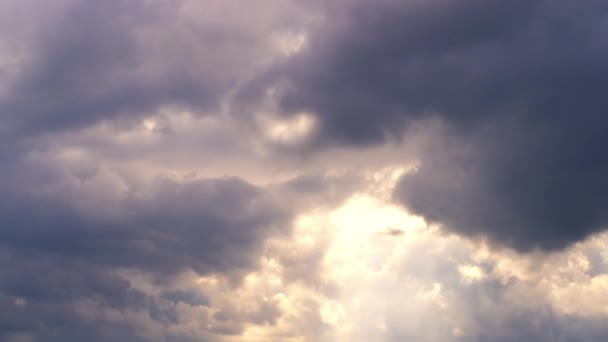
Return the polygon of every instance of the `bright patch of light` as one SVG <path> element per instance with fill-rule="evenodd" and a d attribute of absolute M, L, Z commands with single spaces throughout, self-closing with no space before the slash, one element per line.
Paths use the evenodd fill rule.
<path fill-rule="evenodd" d="M 353 197 L 337 210 L 330 214 L 329 219 L 335 229 L 332 246 L 326 255 L 325 262 L 333 267 L 343 275 L 378 270 L 386 265 L 390 258 L 392 251 L 393 239 L 399 238 L 401 234 L 415 231 L 424 227 L 424 222 L 420 219 L 409 215 L 402 209 L 393 205 L 389 205 L 373 197 L 365 195 L 359 195 Z"/>
<path fill-rule="evenodd" d="M 289 145 L 299 143 L 309 136 L 316 126 L 316 122 L 315 117 L 307 113 L 302 113 L 300 114 L 288 119 L 269 119 L 271 118 L 262 119 L 262 124 L 266 132 L 266 135 L 269 140 L 277 143 Z"/>
<path fill-rule="evenodd" d="M 148 118 L 143 120 L 142 125 L 145 130 L 149 132 L 153 132 L 158 126 L 158 122 L 153 118 Z"/>
<path fill-rule="evenodd" d="M 442 295 L 442 288 L 441 284 L 437 283 L 433 283 L 432 289 L 426 290 L 422 290 L 417 293 L 417 296 L 423 300 L 430 302 L 435 304 L 442 309 L 446 309 L 447 305 Z"/>
<path fill-rule="evenodd" d="M 484 272 L 480 267 L 473 265 L 462 265 L 458 267 L 458 270 L 464 282 L 471 283 L 478 281 L 483 280 L 486 276 Z"/>
<path fill-rule="evenodd" d="M 284 55 L 289 56 L 297 53 L 302 50 L 306 43 L 307 37 L 305 33 L 281 33 L 275 35 L 274 39 L 274 43 L 278 50 Z"/>

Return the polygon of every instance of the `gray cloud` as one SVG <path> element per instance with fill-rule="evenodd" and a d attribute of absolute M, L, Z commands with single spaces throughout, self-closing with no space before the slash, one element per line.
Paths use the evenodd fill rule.
<path fill-rule="evenodd" d="M 142 316 L 147 325 L 170 325 L 179 323 L 179 316 L 175 310 L 176 305 L 209 305 L 205 300 L 178 288 L 157 294 L 144 292 L 134 287 L 129 279 L 117 274 L 122 269 L 149 275 L 159 289 L 172 284 L 178 275 L 188 272 L 204 275 L 214 274 L 231 281 L 226 286 L 237 286 L 243 274 L 256 268 L 264 241 L 270 236 L 277 236 L 289 231 L 291 214 L 263 190 L 236 178 L 197 180 L 182 182 L 163 180 L 118 196 L 113 203 L 106 203 L 107 209 L 94 203 L 92 212 L 76 205 L 87 198 L 75 188 L 60 186 L 66 180 L 37 164 L 38 172 L 29 172 L 35 165 L 22 162 L 12 162 L 12 177 L 4 179 L 0 205 L 0 263 L 2 267 L 0 283 L 1 312 L 0 335 L 7 339 L 15 334 L 29 334 L 37 340 L 78 340 L 87 336 L 99 340 L 150 340 L 136 318 L 125 318 L 122 323 L 104 318 L 103 312 L 110 311 Z M 237 332 L 247 320 L 272 324 L 263 317 L 275 317 L 280 311 L 270 306 L 245 316 L 234 309 L 238 319 L 233 325 Z M 91 315 L 82 316 L 82 309 Z"/>
<path fill-rule="evenodd" d="M 2 80 L 4 90 L 0 95 L 0 110 L 3 114 L 1 136 L 6 141 L 29 137 L 44 133 L 82 128 L 103 120 L 117 120 L 126 123 L 169 106 L 189 109 L 198 114 L 218 112 L 229 91 L 252 74 L 256 68 L 272 59 L 277 52 L 273 50 L 271 34 L 302 25 L 298 19 L 289 20 L 293 16 L 289 3 L 281 5 L 270 0 L 263 6 L 248 9 L 248 17 L 230 2 L 211 1 L 201 4 L 185 1 L 131 1 L 115 0 L 100 2 L 52 0 L 43 4 L 27 2 L 20 4 L 6 3 L 8 13 L 22 12 L 37 19 L 36 24 L 14 23 L 4 36 L 9 48 L 20 47 L 21 56 L 10 56 L 10 51 L 0 51 L 17 61 Z M 6 19 L 12 22 L 24 19 L 20 16 Z M 49 15 L 36 15 L 40 11 L 48 11 Z M 285 10 L 277 13 L 279 7 Z"/>
<path fill-rule="evenodd" d="M 602 42 L 606 29 L 607 5 L 597 0 L 583 5 L 565 1 L 408 1 L 381 1 L 333 1 L 325 24 L 312 33 L 307 50 L 272 72 L 268 79 L 280 79 L 288 84 L 279 100 L 285 114 L 305 111 L 316 113 L 320 127 L 311 145 L 317 148 L 334 145 L 362 146 L 399 138 L 407 124 L 433 119 L 443 121 L 445 129 L 437 139 L 456 153 L 452 155 L 438 149 L 421 151 L 421 172 L 404 178 L 395 196 L 414 211 L 455 231 L 469 235 L 486 236 L 521 250 L 536 248 L 557 249 L 604 228 L 608 219 L 608 185 L 603 176 L 608 170 L 608 159 L 603 151 L 608 144 L 605 132 L 608 122 L 604 113 L 607 103 L 601 84 L 608 74 L 608 48 Z"/>
<path fill-rule="evenodd" d="M 76 209 L 57 192 L 33 197 L 16 194 L 4 199 L 0 210 L 2 214 L 2 243 L 8 248 L 35 253 L 49 253 L 68 258 L 78 258 L 94 264 L 110 267 L 132 267 L 162 274 L 179 272 L 191 269 L 200 273 L 236 271 L 243 270 L 255 265 L 255 260 L 251 256 L 268 234 L 277 233 L 287 227 L 289 215 L 273 203 L 272 199 L 256 188 L 237 179 L 195 181 L 188 184 L 179 184 L 169 181 L 160 181 L 145 198 L 137 198 L 133 195 L 121 201 L 121 208 L 114 218 L 90 218 Z"/>
<path fill-rule="evenodd" d="M 294 212 L 318 214 L 337 206 L 355 192 L 372 193 L 363 174 L 420 158 L 420 170 L 403 176 L 393 196 L 412 211 L 466 236 L 482 236 L 520 250 L 561 248 L 603 228 L 608 223 L 608 169 L 605 106 L 601 85 L 606 76 L 606 5 L 597 0 L 581 5 L 563 1 L 397 0 L 308 2 L 304 5 L 282 0 L 261 0 L 250 6 L 241 1 L 51 0 L 44 2 L 6 0 L 0 4 L 0 309 L 0 341 L 187 341 L 239 339 L 249 324 L 263 329 L 280 326 L 271 337 L 278 340 L 300 335 L 311 341 L 341 329 L 326 318 L 341 289 L 348 293 L 346 306 L 361 294 L 367 316 L 394 291 L 383 310 L 387 317 L 385 330 L 372 332 L 372 320 L 362 322 L 357 338 L 395 340 L 469 340 L 484 341 L 605 340 L 604 317 L 568 315 L 548 307 L 546 297 L 527 306 L 526 294 L 516 293 L 523 280 L 499 281 L 489 262 L 480 266 L 489 278 L 465 285 L 457 267 L 470 261 L 467 250 L 449 250 L 436 261 L 441 246 L 411 246 L 402 268 L 374 283 L 328 271 L 333 267 L 326 257 L 334 242 L 331 224 L 313 221 L 298 237 L 289 234 Z M 317 118 L 312 136 L 303 138 L 307 153 L 300 154 L 302 145 L 284 146 L 258 135 L 267 127 L 242 131 L 258 118 L 247 112 L 277 83 L 278 104 L 268 105 L 270 116 L 309 112 Z M 302 50 L 287 59 L 276 45 L 281 36 L 305 32 L 307 39 Z M 405 228 L 383 227 L 370 240 L 402 241 L 409 235 Z M 440 282 L 451 317 L 424 292 Z M 606 269 L 601 247 L 589 259 L 592 274 L 602 275 Z M 375 150 L 366 147 L 398 140 L 407 132 L 403 155 L 390 143 Z M 182 180 L 150 179 L 164 171 L 184 176 Z M 229 174 L 271 185 L 263 188 L 236 177 L 200 178 Z M 463 326 L 463 336 L 454 335 L 454 316 Z M 324 21 L 315 22 L 308 15 L 324 11 Z M 140 123 L 144 117 L 155 121 L 152 129 Z M 242 276 L 258 270 L 249 284 Z M 534 283 L 522 292 L 538 290 Z M 375 271 L 361 277 L 383 276 Z"/>
<path fill-rule="evenodd" d="M 12 337 L 23 335 L 34 341 L 73 341 L 83 338 L 91 338 L 95 341 L 114 339 L 122 341 L 143 339 L 137 335 L 137 328 L 131 322 L 125 321 L 121 323 L 82 315 L 79 307 L 88 300 L 96 308 L 120 311 L 147 311 L 152 309 L 154 302 L 153 298 L 133 288 L 128 280 L 123 279 L 78 260 L 57 257 L 51 254 L 31 253 L 9 253 L 2 247 L 2 279 L 0 283 L 0 306 L 2 313 L 0 317 L 0 339 L 10 341 Z"/>

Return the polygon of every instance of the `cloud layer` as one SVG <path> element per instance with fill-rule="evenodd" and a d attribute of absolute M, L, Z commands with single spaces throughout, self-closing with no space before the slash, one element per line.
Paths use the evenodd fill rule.
<path fill-rule="evenodd" d="M 320 127 L 312 144 L 320 148 L 335 145 L 365 146 L 400 138 L 405 127 L 421 121 L 438 120 L 445 126 L 430 149 L 420 153 L 421 169 L 416 175 L 405 178 L 395 196 L 410 209 L 454 231 L 473 236 L 485 236 L 521 250 L 534 248 L 557 249 L 605 228 L 607 222 L 608 184 L 603 179 L 608 167 L 608 160 L 602 152 L 608 144 L 604 131 L 608 126 L 604 110 L 607 104 L 600 86 L 608 71 L 606 60 L 608 49 L 601 38 L 606 31 L 607 6 L 601 1 L 580 5 L 565 1 L 395 1 L 332 1 L 332 11 L 324 25 L 311 33 L 308 49 L 276 72 L 288 85 L 278 101 L 285 113 L 311 112 L 316 114 Z"/>
<path fill-rule="evenodd" d="M 362 1 L 220 0 L 48 0 L 0 0 L 0 340 L 5 341 L 464 341 L 605 341 L 607 273 L 608 173 L 606 100 L 602 92 L 608 48 L 604 41 L 608 8 L 601 0 L 578 4 L 566 1 L 396 0 Z"/>

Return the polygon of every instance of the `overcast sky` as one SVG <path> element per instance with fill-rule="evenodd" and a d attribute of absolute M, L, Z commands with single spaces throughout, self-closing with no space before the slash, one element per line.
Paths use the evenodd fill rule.
<path fill-rule="evenodd" d="M 280 342 L 607 341 L 608 337 L 608 152 L 608 1 L 537 0 L 0 0 L 0 341 L 139 341 Z"/>

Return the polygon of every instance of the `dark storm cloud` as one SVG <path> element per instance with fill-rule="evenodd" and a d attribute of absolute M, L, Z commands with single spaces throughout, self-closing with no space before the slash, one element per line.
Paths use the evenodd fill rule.
<path fill-rule="evenodd" d="M 120 212 L 111 218 L 89 217 L 79 211 L 59 193 L 28 195 L 13 194 L 4 198 L 0 208 L 0 235 L 4 248 L 21 252 L 49 254 L 82 260 L 101 267 L 118 267 L 133 268 L 165 275 L 190 270 L 203 274 L 213 272 L 226 273 L 242 271 L 256 265 L 255 251 L 269 234 L 278 233 L 288 225 L 288 214 L 273 203 L 272 199 L 262 191 L 237 179 L 199 180 L 184 184 L 162 181 L 149 192 L 140 196 L 134 195 L 122 200 Z"/>
<path fill-rule="evenodd" d="M 143 7 L 140 1 L 130 2 L 115 0 L 107 2 L 78 3 L 53 21 L 46 23 L 32 50 L 30 59 L 22 66 L 18 76 L 10 86 L 7 95 L 2 98 L 1 109 L 4 114 L 4 126 L 11 129 L 10 133 L 18 136 L 84 125 L 94 122 L 106 116 L 113 116 L 129 111 L 138 112 L 151 109 L 162 100 L 163 95 L 182 86 L 182 91 L 186 90 L 187 77 L 177 83 L 169 81 L 136 79 L 136 69 L 140 63 L 133 29 L 142 26 L 147 18 L 139 12 L 137 7 Z"/>
<path fill-rule="evenodd" d="M 0 95 L 0 137 L 14 140 L 43 133 L 81 128 L 103 120 L 121 120 L 125 122 L 155 113 L 160 108 L 170 106 L 189 109 L 196 113 L 217 111 L 228 90 L 244 78 L 250 70 L 268 55 L 269 30 L 279 27 L 278 23 L 268 22 L 265 26 L 240 24 L 242 12 L 231 10 L 232 6 L 212 1 L 199 8 L 182 1 L 113 0 L 100 2 L 52 0 L 44 3 L 4 4 L 4 11 L 16 14 L 4 19 L 13 22 L 1 36 L 10 48 L 19 46 L 23 51 L 12 69 L 0 80 L 5 89 Z M 35 15 L 45 11 L 53 15 Z M 221 22 L 213 15 L 224 16 Z M 0 57 L 10 51 L 0 51 Z"/>
<path fill-rule="evenodd" d="M 271 73 L 287 83 L 280 101 L 284 113 L 307 111 L 317 114 L 320 126 L 312 146 L 343 145 L 368 145 L 399 137 L 410 122 L 432 119 L 441 121 L 445 127 L 436 145 L 445 145 L 421 152 L 422 166 L 417 174 L 404 176 L 395 196 L 414 211 L 459 233 L 488 237 L 522 250 L 538 247 L 549 249 L 559 248 L 604 228 L 608 222 L 608 153 L 607 117 L 608 99 L 604 94 L 604 84 L 608 77 L 608 47 L 604 37 L 608 29 L 608 5 L 602 1 L 579 3 L 568 1 L 449 1 L 384 1 L 333 1 L 325 24 L 311 34 L 306 51 Z"/>
<path fill-rule="evenodd" d="M 31 341 L 73 341 L 86 338 L 94 341 L 113 340 L 125 341 L 130 340 L 140 341 L 132 324 L 126 321 L 120 323 L 96 319 L 92 317 L 83 316 L 78 307 L 84 301 L 88 301 L 97 307 L 120 311 L 127 310 L 150 312 L 156 306 L 155 299 L 133 288 L 128 281 L 110 273 L 77 260 L 62 258 L 50 254 L 32 253 L 28 255 L 20 252 L 12 253 L 2 248 L 0 262 L 2 268 L 0 286 L 0 339 L 11 342 L 11 337 L 22 335 L 31 337 Z"/>
<path fill-rule="evenodd" d="M 177 324 L 179 319 L 174 307 L 180 302 L 190 305 L 209 305 L 202 294 L 179 289 L 162 292 L 159 296 L 145 293 L 133 287 L 130 280 L 115 273 L 122 269 L 150 275 L 160 289 L 184 272 L 193 271 L 201 275 L 217 274 L 232 280 L 235 285 L 244 273 L 256 268 L 263 243 L 268 236 L 288 231 L 290 216 L 288 212 L 276 204 L 270 195 L 263 190 L 235 178 L 201 180 L 180 183 L 163 179 L 144 189 L 133 190 L 117 202 L 119 206 L 106 216 L 79 209 L 74 204 L 82 200 L 77 193 L 60 189 L 61 177 L 50 172 L 24 172 L 19 176 L 17 170 L 33 170 L 35 165 L 26 165 L 23 161 L 13 163 L 11 177 L 3 180 L 0 204 L 0 338 L 7 340 L 15 334 L 30 334 L 37 340 L 78 340 L 87 336 L 105 340 L 148 340 L 134 321 L 126 319 L 121 324 L 111 320 L 99 321 L 92 311 L 90 316 L 80 314 L 83 303 L 89 303 L 94 310 L 138 313 L 161 325 Z M 245 321 L 259 319 L 247 316 L 234 324 L 240 328 Z"/>
<path fill-rule="evenodd" d="M 69 161 L 53 160 L 54 148 L 99 122 L 109 121 L 116 133 L 168 108 L 191 111 L 193 115 L 217 114 L 229 91 L 263 61 L 272 57 L 270 33 L 298 23 L 285 19 L 293 15 L 288 2 L 282 2 L 286 13 L 273 13 L 272 1 L 257 4 L 244 11 L 225 1 L 199 1 L 113 0 L 106 1 L 52 0 L 44 2 L 8 0 L 0 3 L 0 202 L 0 341 L 99 341 L 182 340 L 179 332 L 166 337 L 162 327 L 179 325 L 187 313 L 178 313 L 176 307 L 207 305 L 208 311 L 215 310 L 204 296 L 174 284 L 183 274 L 214 275 L 227 280 L 223 290 L 239 285 L 242 275 L 256 269 L 265 239 L 289 230 L 291 215 L 264 190 L 236 178 L 228 178 L 178 182 L 163 180 L 144 185 L 124 179 L 125 193 L 98 182 L 107 158 L 91 156 L 94 162 L 71 166 Z M 242 331 L 246 323 L 273 324 L 281 310 L 270 302 L 256 311 L 242 313 L 234 307 L 225 323 L 234 334 Z M 152 278 L 151 290 L 134 285 L 132 275 Z M 150 156 L 130 154 L 128 162 L 150 162 Z M 214 154 L 224 141 L 214 141 Z M 196 336 L 194 340 L 213 340 L 208 336 Z M 95 141 L 98 147 L 108 141 Z M 200 321 L 215 319 L 198 317 Z"/>

